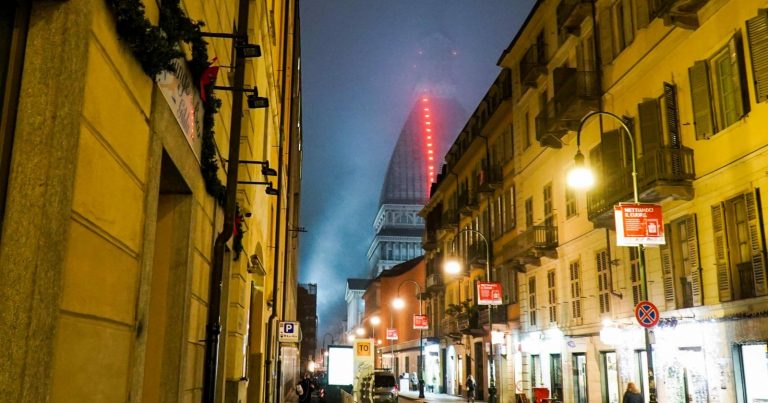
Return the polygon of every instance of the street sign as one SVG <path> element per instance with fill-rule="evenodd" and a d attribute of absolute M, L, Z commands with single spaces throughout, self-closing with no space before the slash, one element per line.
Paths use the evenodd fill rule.
<path fill-rule="evenodd" d="M 300 324 L 299 322 L 280 322 L 279 327 L 279 342 L 299 342 Z"/>
<path fill-rule="evenodd" d="M 664 229 L 664 225 L 662 217 L 662 209 L 661 205 L 655 204 L 648 204 L 623 203 L 614 206 L 615 221 L 618 246 L 659 245 L 665 244 Z"/>
<path fill-rule="evenodd" d="M 484 282 L 478 281 L 477 283 L 478 305 L 503 305 L 502 294 L 502 287 L 501 283 L 495 282 Z"/>
<path fill-rule="evenodd" d="M 398 340 L 398 332 L 396 328 L 387 328 L 386 331 L 386 339 L 389 340 Z"/>
<path fill-rule="evenodd" d="M 428 330 L 429 328 L 428 319 L 427 315 L 423 315 L 415 314 L 413 316 L 413 329 L 420 330 Z"/>
<path fill-rule="evenodd" d="M 648 301 L 641 301 L 636 305 L 635 310 L 635 316 L 637 320 L 640 325 L 646 328 L 650 328 L 655 326 L 659 322 L 660 316 L 658 308 L 652 303 Z"/>

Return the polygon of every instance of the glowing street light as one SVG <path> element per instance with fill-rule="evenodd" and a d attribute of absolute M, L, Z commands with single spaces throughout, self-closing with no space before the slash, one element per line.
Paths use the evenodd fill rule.
<path fill-rule="evenodd" d="M 576 138 L 577 153 L 574 158 L 576 167 L 567 175 L 568 185 L 577 188 L 582 188 L 590 187 L 594 182 L 594 178 L 591 173 L 584 167 L 584 157 L 580 150 L 580 138 L 582 129 L 586 121 L 593 116 L 598 115 L 603 115 L 616 119 L 624 130 L 623 132 L 626 136 L 630 144 L 631 152 L 631 159 L 633 191 L 634 204 L 639 204 L 639 194 L 637 177 L 635 144 L 630 130 L 622 118 L 610 112 L 600 111 L 596 111 L 588 114 L 581 119 Z M 645 349 L 647 360 L 648 369 L 649 399 L 649 403 L 656 403 L 656 388 L 651 346 L 650 339 L 649 328 L 644 327 L 645 339 Z M 638 263 L 642 286 L 642 299 L 648 301 L 648 290 L 645 265 L 645 255 L 643 245 L 637 246 Z"/>
<path fill-rule="evenodd" d="M 424 365 L 423 342 L 423 330 L 420 328 L 419 345 L 419 358 L 418 362 L 419 368 L 419 398 L 424 398 Z M 412 280 L 404 280 L 398 285 L 397 296 L 392 303 L 394 308 L 401 309 L 405 306 L 403 299 L 399 297 L 400 287 L 406 283 L 411 283 L 415 285 L 417 289 L 417 296 L 421 296 L 421 288 L 420 284 Z M 420 301 L 419 306 L 419 315 L 422 316 L 422 305 Z"/>

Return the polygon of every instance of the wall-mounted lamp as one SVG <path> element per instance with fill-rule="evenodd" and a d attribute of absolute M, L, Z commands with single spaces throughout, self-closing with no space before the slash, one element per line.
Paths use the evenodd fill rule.
<path fill-rule="evenodd" d="M 277 176 L 277 171 L 269 166 L 269 160 L 262 161 L 250 160 L 240 160 L 239 163 L 244 164 L 257 164 L 262 166 L 261 172 L 263 176 Z M 228 162 L 225 158 L 224 162 Z"/>
<path fill-rule="evenodd" d="M 247 36 L 234 34 L 235 33 L 225 33 L 203 32 L 201 34 L 202 37 L 224 38 L 234 39 L 235 41 L 236 56 L 240 58 L 246 58 L 259 57 L 262 55 L 260 46 L 255 44 L 249 44 Z"/>
<path fill-rule="evenodd" d="M 250 89 L 246 88 L 239 88 L 227 86 L 213 86 L 212 89 L 215 90 L 224 90 L 236 92 L 242 92 L 246 93 L 248 107 L 251 109 L 265 108 L 269 106 L 269 101 L 267 97 L 258 97 L 258 91 L 256 87 Z"/>
<path fill-rule="evenodd" d="M 271 195 L 275 196 L 279 194 L 279 190 L 276 188 L 274 188 L 271 181 L 238 181 L 238 184 L 262 185 L 266 185 L 265 193 L 269 195 Z"/>

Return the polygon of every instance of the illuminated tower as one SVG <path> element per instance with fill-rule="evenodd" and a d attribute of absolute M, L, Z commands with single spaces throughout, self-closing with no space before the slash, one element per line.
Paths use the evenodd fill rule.
<path fill-rule="evenodd" d="M 375 236 L 368 252 L 368 260 L 371 277 L 376 277 L 380 272 L 409 259 L 422 255 L 421 238 L 425 222 L 417 215 L 428 199 L 431 185 L 435 180 L 444 156 L 455 139 L 465 121 L 467 113 L 455 98 L 455 88 L 450 77 L 450 63 L 456 53 L 443 35 L 431 35 L 418 53 L 419 61 L 416 66 L 418 78 L 410 101 L 412 105 L 391 157 L 381 193 L 378 213 L 374 221 Z"/>

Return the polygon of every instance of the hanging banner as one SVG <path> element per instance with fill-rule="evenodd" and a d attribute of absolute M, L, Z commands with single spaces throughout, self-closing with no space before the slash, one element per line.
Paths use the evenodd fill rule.
<path fill-rule="evenodd" d="M 478 305 L 503 305 L 502 294 L 502 287 L 501 283 L 495 282 L 484 282 L 478 281 L 477 285 Z"/>
<path fill-rule="evenodd" d="M 194 80 L 185 60 L 181 57 L 171 60 L 173 71 L 164 70 L 155 77 L 155 82 L 177 121 L 196 158 L 200 161 L 201 157 L 201 142 L 203 127 L 203 103 L 199 96 L 198 87 Z"/>
<path fill-rule="evenodd" d="M 655 204 L 645 204 L 623 203 L 614 206 L 617 241 L 617 246 L 660 245 L 665 244 L 664 227 L 662 216 L 662 209 L 661 205 Z"/>
<path fill-rule="evenodd" d="M 427 315 L 423 315 L 415 314 L 413 316 L 413 329 L 420 330 L 428 330 L 429 328 Z"/>
<path fill-rule="evenodd" d="M 398 332 L 396 328 L 387 328 L 386 331 L 386 339 L 389 340 L 398 340 Z"/>

